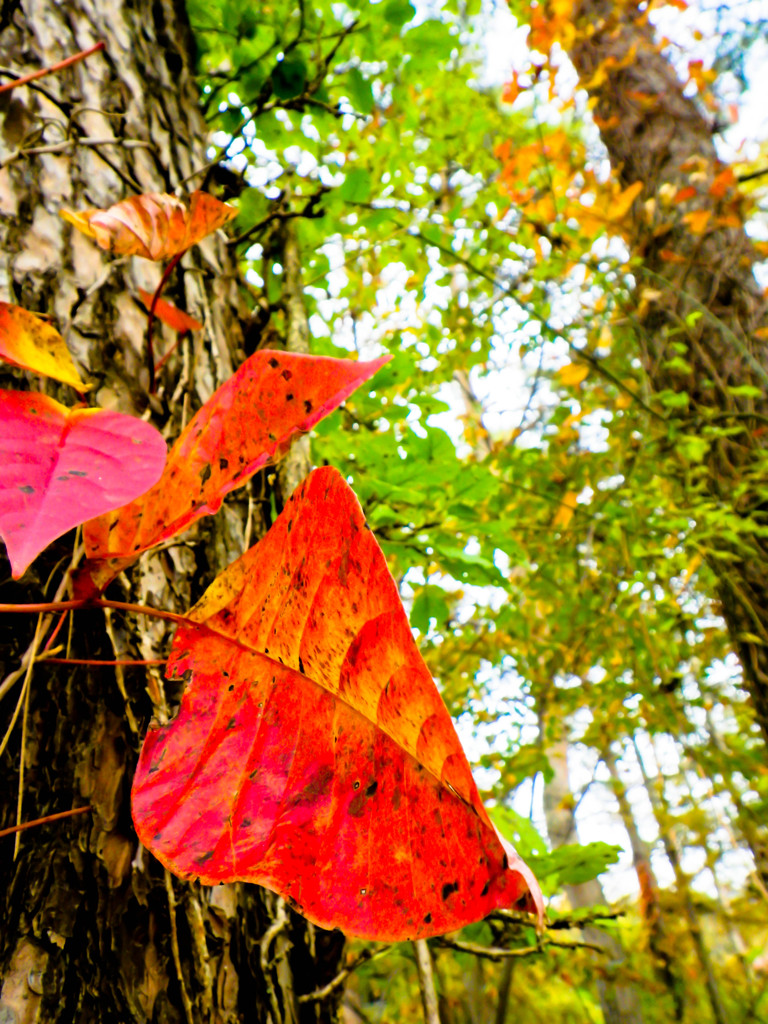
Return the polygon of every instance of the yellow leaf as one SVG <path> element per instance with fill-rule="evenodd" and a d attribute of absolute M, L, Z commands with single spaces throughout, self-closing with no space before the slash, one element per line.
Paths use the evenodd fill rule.
<path fill-rule="evenodd" d="M 613 201 L 610 211 L 610 216 L 612 220 L 622 220 L 628 213 L 635 199 L 643 190 L 643 183 L 639 181 L 629 186 L 620 193 Z"/>
<path fill-rule="evenodd" d="M 576 509 L 576 504 L 577 493 L 573 491 L 568 491 L 564 496 L 556 513 L 552 521 L 552 527 L 556 529 L 563 529 L 567 527 L 572 519 Z"/>
<path fill-rule="evenodd" d="M 683 576 L 683 585 L 686 586 L 702 562 L 702 556 L 697 553 L 691 558 Z"/>
<path fill-rule="evenodd" d="M 82 393 L 91 387 L 85 384 L 80 377 L 64 340 L 52 326 L 35 314 L 18 306 L 0 302 L 0 358 L 26 369 L 55 379 L 72 386 Z"/>
<path fill-rule="evenodd" d="M 579 385 L 587 376 L 589 372 L 589 368 L 588 364 L 582 362 L 580 363 L 569 363 L 562 367 L 557 372 L 561 384 L 567 387 L 574 387 Z"/>

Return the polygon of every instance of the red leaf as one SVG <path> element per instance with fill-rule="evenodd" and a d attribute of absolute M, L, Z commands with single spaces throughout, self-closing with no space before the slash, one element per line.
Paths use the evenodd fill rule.
<path fill-rule="evenodd" d="M 100 409 L 70 409 L 41 394 L 0 390 L 0 466 L 0 533 L 6 543 L 14 577 L 18 578 L 37 555 L 58 536 L 87 519 L 125 503 L 149 488 L 161 475 L 167 452 L 165 441 L 153 427 L 133 417 Z"/>
<path fill-rule="evenodd" d="M 395 584 L 354 495 L 335 469 L 316 469 L 296 492 L 266 537 L 225 571 L 213 584 L 177 632 L 168 668 L 170 677 L 192 672 L 177 718 L 166 726 L 150 729 L 143 746 L 133 786 L 133 816 L 140 839 L 173 872 L 211 884 L 242 879 L 272 888 L 317 924 L 370 939 L 399 940 L 443 933 L 520 902 L 541 913 L 541 895 L 532 874 L 510 847 L 505 848 L 486 813 L 451 720 L 415 644 Z"/>
<path fill-rule="evenodd" d="M 392 357 L 386 356 L 369 363 L 264 350 L 254 353 L 196 414 L 170 451 L 165 472 L 155 487 L 138 501 L 87 524 L 84 533 L 86 553 L 91 560 L 109 560 L 109 564 L 87 566 L 93 580 L 99 588 L 145 550 L 182 531 L 204 515 L 216 512 L 228 492 L 245 483 L 259 468 L 283 455 L 297 433 L 308 431 Z"/>
<path fill-rule="evenodd" d="M 116 255 L 136 255 L 156 261 L 168 259 L 181 253 L 236 216 L 238 210 L 201 191 L 195 191 L 189 198 L 188 203 L 170 194 L 149 193 L 131 197 L 104 210 L 93 209 L 78 212 L 61 210 L 62 217 L 94 240 L 103 248 Z"/>
<path fill-rule="evenodd" d="M 155 304 L 154 316 L 158 319 L 179 333 L 201 329 L 203 325 L 188 314 L 162 298 L 158 298 Z M 153 295 L 142 289 L 138 289 L 140 298 L 147 310 L 151 308 Z"/>

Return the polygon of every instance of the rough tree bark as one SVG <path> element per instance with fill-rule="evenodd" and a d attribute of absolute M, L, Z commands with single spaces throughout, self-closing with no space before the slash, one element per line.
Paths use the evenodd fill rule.
<path fill-rule="evenodd" d="M 758 257 L 744 229 L 738 191 L 718 160 L 713 140 L 714 127 L 695 100 L 687 97 L 672 65 L 659 50 L 646 16 L 634 0 L 575 0 L 572 16 L 576 31 L 567 48 L 582 83 L 595 102 L 593 112 L 615 172 L 624 185 L 642 182 L 644 191 L 635 203 L 632 250 L 639 258 L 639 288 L 656 293 L 639 329 L 644 364 L 652 389 L 688 392 L 689 404 L 684 425 L 688 432 L 711 436 L 705 490 L 715 506 L 735 516 L 743 531 L 739 542 L 710 543 L 707 557 L 717 577 L 722 613 L 744 669 L 744 677 L 762 733 L 768 740 L 768 543 L 750 527 L 764 528 L 767 506 L 764 485 L 768 406 L 768 343 L 757 331 L 768 326 L 765 299 L 752 272 Z M 679 342 L 685 340 L 690 373 L 682 373 L 669 363 Z M 696 194 L 676 205 L 671 199 L 684 187 L 694 187 Z M 747 395 L 732 392 L 746 384 L 756 389 Z M 693 222 L 686 215 L 700 210 L 703 215 Z M 694 325 L 685 318 L 693 312 L 699 316 Z M 728 436 L 717 428 L 734 428 Z"/>
<path fill-rule="evenodd" d="M 15 858 L 13 837 L 0 842 L 0 1021 L 22 1024 L 38 1021 L 105 1022 L 329 1022 L 336 1019 L 339 988 L 323 999 L 302 999 L 335 977 L 344 938 L 310 927 L 273 895 L 246 884 L 207 890 L 172 879 L 136 842 L 130 821 L 129 790 L 138 748 L 163 684 L 160 671 L 35 666 L 22 731 L 17 727 L 0 758 L 0 828 L 15 824 L 23 734 L 24 773 L 22 820 L 89 804 L 94 811 L 23 834 Z M 146 317 L 135 298 L 137 286 L 153 291 L 161 268 L 140 259 L 111 259 L 59 218 L 60 207 L 104 207 L 136 192 L 199 188 L 206 163 L 206 131 L 191 70 L 192 41 L 181 0 L 7 0 L 0 7 L 0 74 L 4 80 L 51 65 L 103 39 L 105 51 L 0 98 L 0 298 L 51 316 L 94 381 L 96 403 L 151 418 L 170 438 L 243 358 L 237 268 L 222 238 L 213 236 L 185 256 L 170 286 L 169 297 L 206 324 L 163 371 L 157 397 L 147 400 L 144 349 Z M 242 551 L 245 517 L 241 501 L 184 538 L 182 543 L 149 557 L 115 585 L 115 596 L 182 611 L 217 573 Z M 61 634 L 74 657 L 155 657 L 167 652 L 169 636 L 163 625 L 82 612 Z M 15 585 L 5 562 L 0 567 L 2 601 L 50 599 L 72 557 L 72 535 L 53 545 Z M 32 638 L 36 622 L 9 615 L 0 627 L 5 674 L 14 670 Z M 38 388 L 72 403 L 76 396 L 19 372 L 4 371 L 3 385 Z M 19 695 L 20 679 L 4 695 L 0 727 L 4 733 Z"/>

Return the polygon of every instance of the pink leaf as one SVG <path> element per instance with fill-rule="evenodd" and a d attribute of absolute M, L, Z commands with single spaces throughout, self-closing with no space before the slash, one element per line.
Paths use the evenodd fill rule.
<path fill-rule="evenodd" d="M 152 426 L 134 417 L 101 409 L 69 409 L 50 398 L 36 393 L 0 391 L 0 534 L 6 543 L 14 577 L 19 578 L 37 555 L 55 538 L 90 518 L 125 504 L 152 486 L 162 473 L 167 453 L 165 441 Z"/>

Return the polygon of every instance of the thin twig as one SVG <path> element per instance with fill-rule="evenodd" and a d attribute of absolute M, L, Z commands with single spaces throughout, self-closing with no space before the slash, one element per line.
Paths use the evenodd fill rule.
<path fill-rule="evenodd" d="M 59 812 L 13 826 L 0 831 L 0 839 L 4 838 L 12 834 L 53 822 L 73 816 L 88 812 L 93 809 L 91 805 L 71 809 L 67 811 Z"/>
<path fill-rule="evenodd" d="M 280 1008 L 271 975 L 271 966 L 269 958 L 269 950 L 272 943 L 283 930 L 287 928 L 288 921 L 285 909 L 285 903 L 281 898 L 277 898 L 277 906 L 274 920 L 263 936 L 260 941 L 260 962 L 262 974 L 270 1002 L 272 1016 L 274 1024 L 279 1024 L 282 1019 Z"/>
<path fill-rule="evenodd" d="M 193 1006 L 184 979 L 179 947 L 176 914 L 176 901 L 173 886 L 173 879 L 169 870 L 165 867 L 164 872 L 165 886 L 168 898 L 172 954 L 180 988 L 187 1024 L 195 1024 Z"/>
<path fill-rule="evenodd" d="M 24 777 L 25 771 L 29 705 L 31 689 L 31 680 L 35 662 L 35 657 L 42 635 L 41 629 L 44 619 L 43 615 L 39 614 L 32 645 L 32 653 L 29 659 L 24 684 L 22 689 L 23 703 L 22 729 L 19 764 L 19 776 L 16 819 L 17 825 L 21 823 Z M 20 846 L 21 834 L 20 830 L 15 833 L 13 860 L 17 858 Z"/>
<path fill-rule="evenodd" d="M 15 88 L 61 70 L 95 53 L 104 49 L 106 45 L 102 40 L 90 48 L 82 51 L 61 61 L 56 64 L 19 78 L 0 87 L 0 93 L 8 92 Z"/>
<path fill-rule="evenodd" d="M 437 996 L 434 981 L 434 974 L 430 951 L 425 939 L 414 940 L 414 947 L 423 1007 L 425 1024 L 441 1024 L 440 1020 Z"/>
<path fill-rule="evenodd" d="M 374 951 L 366 949 L 352 962 L 344 968 L 329 982 L 323 987 L 297 997 L 298 1003 L 319 1002 L 328 998 L 337 988 L 341 987 L 348 977 L 363 964 L 369 963 L 386 955 L 391 951 L 393 945 L 387 944 Z"/>

